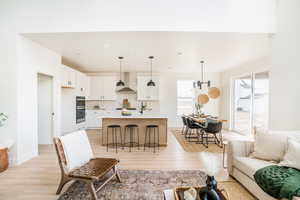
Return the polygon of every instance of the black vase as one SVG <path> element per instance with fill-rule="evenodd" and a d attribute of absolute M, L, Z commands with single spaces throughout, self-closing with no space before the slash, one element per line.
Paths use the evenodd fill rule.
<path fill-rule="evenodd" d="M 199 195 L 201 200 L 221 200 L 217 192 L 217 182 L 214 177 L 215 176 L 208 176 L 206 182 L 206 187 L 204 187 L 199 191 Z"/>

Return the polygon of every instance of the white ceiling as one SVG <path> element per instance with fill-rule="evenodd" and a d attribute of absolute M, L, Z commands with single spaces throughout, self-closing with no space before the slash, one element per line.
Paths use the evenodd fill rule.
<path fill-rule="evenodd" d="M 88 72 L 98 72 L 105 71 L 110 72 L 119 70 L 118 56 L 124 56 L 123 67 L 124 71 L 145 71 L 149 70 L 149 63 L 148 56 L 153 55 L 155 58 L 153 64 L 153 71 L 162 72 L 170 71 L 177 72 L 196 72 L 200 71 L 200 65 L 199 61 L 203 59 L 206 63 L 206 71 L 221 71 L 241 64 L 268 56 L 270 52 L 270 38 L 268 34 L 226 33 L 192 32 L 86 32 L 84 33 L 45 33 L 23 34 L 28 38 L 62 55 L 64 59 L 79 66 L 81 71 Z"/>

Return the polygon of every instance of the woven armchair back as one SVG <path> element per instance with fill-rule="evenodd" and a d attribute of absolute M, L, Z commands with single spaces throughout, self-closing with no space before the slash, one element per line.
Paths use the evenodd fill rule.
<path fill-rule="evenodd" d="M 57 137 L 53 139 L 56 151 L 58 158 L 59 163 L 62 173 L 66 174 L 68 173 L 67 166 L 67 162 L 63 146 L 59 138 L 57 138 Z"/>

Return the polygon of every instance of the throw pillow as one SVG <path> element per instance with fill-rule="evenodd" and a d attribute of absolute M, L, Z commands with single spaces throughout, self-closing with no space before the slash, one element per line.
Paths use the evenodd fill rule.
<path fill-rule="evenodd" d="M 289 167 L 295 168 L 299 170 L 300 170 L 300 142 L 296 140 L 293 138 L 288 138 L 287 151 L 284 157 L 282 162 L 279 163 L 279 165 Z"/>
<path fill-rule="evenodd" d="M 270 161 L 274 161 L 278 162 L 282 160 L 286 150 L 287 140 L 288 137 L 296 134 L 300 132 L 296 131 L 277 131 L 261 132 L 257 131 L 255 136 L 254 151 L 252 155 L 257 158 Z"/>

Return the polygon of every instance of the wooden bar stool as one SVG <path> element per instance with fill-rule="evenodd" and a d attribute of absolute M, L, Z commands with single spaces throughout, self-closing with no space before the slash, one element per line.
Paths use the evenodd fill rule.
<path fill-rule="evenodd" d="M 110 144 L 111 145 L 115 147 L 116 151 L 116 153 L 118 152 L 117 149 L 118 149 L 118 145 L 122 144 L 122 133 L 121 126 L 119 125 L 111 125 L 107 126 L 107 139 L 106 137 L 107 141 L 106 140 L 107 144 L 107 152 Z M 113 142 L 109 143 L 109 130 L 111 130 L 112 137 L 112 141 Z M 119 129 L 120 142 L 121 141 L 119 144 L 118 141 L 117 133 Z"/>
<path fill-rule="evenodd" d="M 129 151 L 131 152 L 131 148 L 135 146 L 137 146 L 139 150 L 139 129 L 138 125 L 134 124 L 128 124 L 130 125 L 126 125 L 125 128 L 123 142 L 123 147 L 125 146 L 129 147 Z M 129 142 L 126 142 L 127 134 L 129 134 Z M 134 139 L 137 138 L 137 141 Z M 135 136 L 136 133 L 136 138 Z"/>
<path fill-rule="evenodd" d="M 146 147 L 152 148 L 151 147 L 155 148 L 154 149 L 154 154 L 157 146 L 158 150 L 159 150 L 159 126 L 157 125 L 147 125 L 146 128 L 145 138 L 144 145 L 144 152 Z M 151 135 L 153 135 L 153 142 L 151 142 Z M 148 143 L 147 141 L 148 138 Z M 157 137 L 157 141 L 156 139 Z"/>

